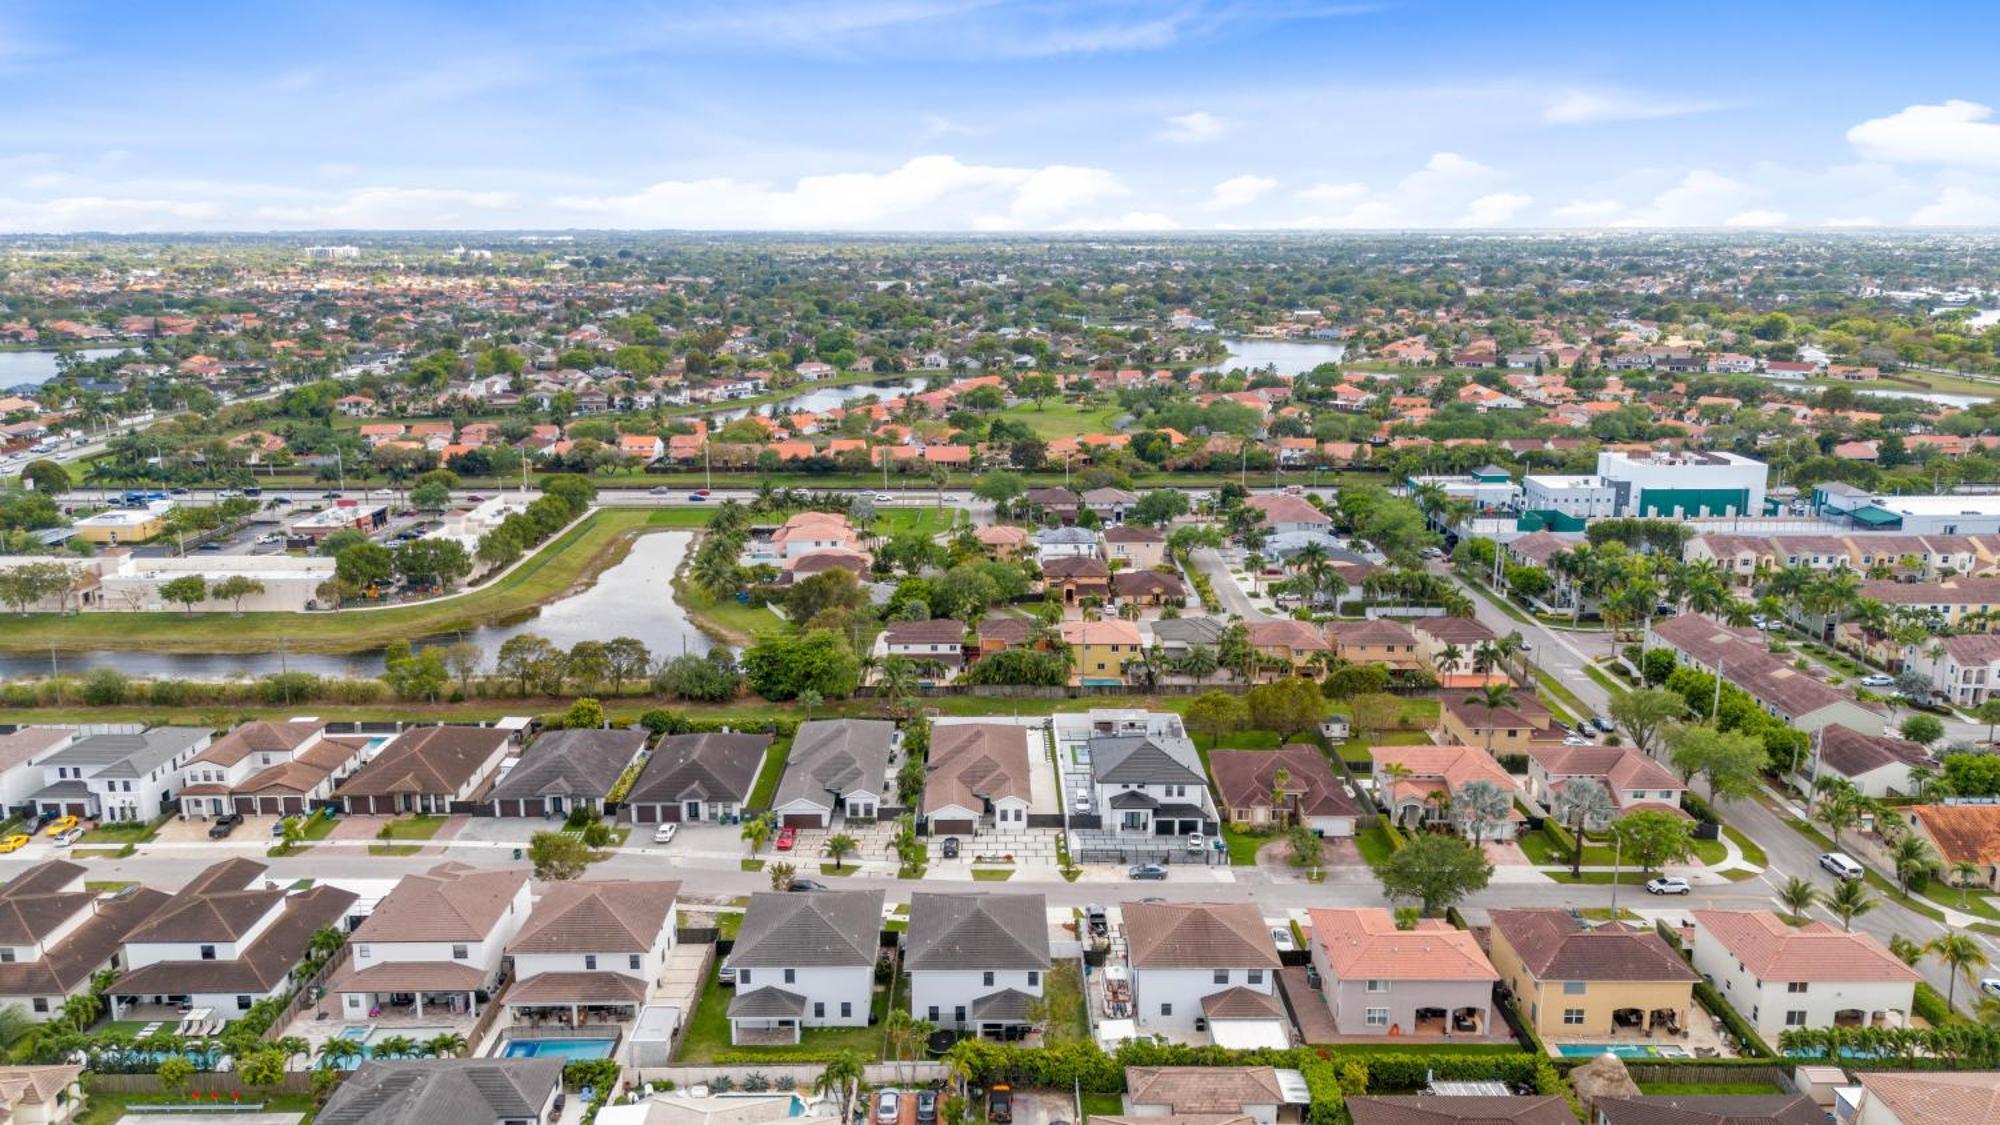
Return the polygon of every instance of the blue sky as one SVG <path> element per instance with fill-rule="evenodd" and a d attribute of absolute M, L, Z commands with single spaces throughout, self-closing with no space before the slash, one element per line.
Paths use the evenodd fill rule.
<path fill-rule="evenodd" d="M 111 3 L 0 1 L 0 231 L 564 227 L 851 230 L 2000 226 L 2000 90 L 1989 60 L 2000 11 L 1990 4 L 1773 3 L 1467 3 L 1456 0 L 1103 0 L 1088 4 L 998 0 L 663 0 L 657 3 Z"/>

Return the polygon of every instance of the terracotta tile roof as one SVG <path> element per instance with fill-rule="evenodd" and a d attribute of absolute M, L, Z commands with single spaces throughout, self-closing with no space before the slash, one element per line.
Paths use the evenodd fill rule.
<path fill-rule="evenodd" d="M 507 948 L 508 954 L 643 953 L 651 950 L 671 917 L 680 885 L 676 880 L 624 880 L 565 881 L 546 884 L 518 936 Z"/>
<path fill-rule="evenodd" d="M 481 941 L 494 930 L 531 874 L 524 868 L 476 869 L 461 863 L 446 861 L 423 873 L 404 876 L 353 934 L 356 942 L 414 942 Z"/>
<path fill-rule="evenodd" d="M 1916 1074 L 1865 1073 L 1858 1076 L 1868 1096 L 1885 1104 L 1900 1125 L 2000 1125 L 2000 1071 Z"/>
<path fill-rule="evenodd" d="M 1795 929 L 1768 910 L 1741 911 L 1695 910 L 1698 942 L 1705 931 L 1759 979 L 1793 982 L 1913 982 L 1922 978 L 1869 934 L 1837 930 L 1819 921 Z"/>
<path fill-rule="evenodd" d="M 1456 644 L 1463 648 L 1474 646 L 1483 641 L 1494 639 L 1496 635 L 1492 629 L 1475 619 L 1449 616 L 1415 618 L 1410 625 L 1411 630 L 1428 635 L 1441 642 Z"/>
<path fill-rule="evenodd" d="M 1286 618 L 1248 622 L 1246 629 L 1248 642 L 1253 648 L 1284 647 L 1297 651 L 1331 651 L 1331 645 L 1311 623 Z"/>
<path fill-rule="evenodd" d="M 1743 1095 L 1604 1097 L 1594 1100 L 1593 1107 L 1603 1125 L 1825 1125 L 1828 1114 L 1804 1094 L 1776 1094 L 1763 1096 Z"/>
<path fill-rule="evenodd" d="M 1100 559 L 1089 556 L 1061 556 L 1047 561 L 1042 567 L 1044 578 L 1050 580 L 1097 578 L 1108 578 L 1111 572 L 1107 564 Z"/>
<path fill-rule="evenodd" d="M 2000 805 L 1915 805 L 1902 810 L 1921 824 L 1947 865 L 1963 861 L 1986 865 L 2000 864 Z"/>
<path fill-rule="evenodd" d="M 1064 621 L 1059 626 L 1060 636 L 1065 643 L 1088 645 L 1111 644 L 1138 646 L 1143 643 L 1137 624 L 1122 620 L 1102 620 L 1093 622 L 1081 621 Z"/>
<path fill-rule="evenodd" d="M 1311 817 L 1359 815 L 1361 807 L 1338 781 L 1323 752 L 1308 744 L 1289 744 L 1276 751 L 1212 751 L 1209 757 L 1209 769 L 1227 809 L 1269 807 L 1279 768 L 1288 772 L 1285 790 L 1301 815 Z"/>
<path fill-rule="evenodd" d="M 1325 628 L 1329 637 L 1341 645 L 1416 645 L 1417 639 L 1410 629 L 1393 621 L 1381 618 L 1354 622 L 1331 621 Z"/>
<path fill-rule="evenodd" d="M 1699 978 L 1653 929 L 1639 930 L 1617 923 L 1589 928 L 1564 909 L 1496 909 L 1489 911 L 1493 934 L 1507 942 L 1534 978 L 1540 981 L 1609 981 L 1691 983 Z"/>
<path fill-rule="evenodd" d="M 543 972 L 521 980 L 508 988 L 505 1000 L 510 1004 L 644 1004 L 647 994 L 646 981 L 623 973 L 602 971 Z"/>
<path fill-rule="evenodd" d="M 1126 1067 L 1127 1104 L 1135 1108 L 1164 1106 L 1172 1114 L 1233 1114 L 1243 1112 L 1246 1107 L 1286 1104 L 1275 1070 L 1268 1066 L 1178 1066 L 1144 1067 Z"/>
<path fill-rule="evenodd" d="M 282 913 L 234 960 L 157 961 L 125 975 L 109 989 L 113 994 L 133 996 L 214 993 L 264 993 L 279 985 L 303 958 L 312 935 L 321 928 L 341 922 L 358 898 L 354 893 L 324 884 L 285 897 Z"/>
<path fill-rule="evenodd" d="M 1201 999 L 1202 1012 L 1208 1019 L 1287 1019 L 1284 1008 L 1276 996 L 1241 986 L 1235 986 L 1220 992 L 1208 994 Z"/>
<path fill-rule="evenodd" d="M 265 864 L 235 858 L 212 866 L 198 875 L 159 910 L 126 936 L 129 943 L 169 943 L 230 942 L 250 932 L 266 914 L 286 898 L 283 888 L 252 885 L 266 870 Z"/>
<path fill-rule="evenodd" d="M 1475 778 L 1492 781 L 1510 794 L 1519 792 L 1518 782 L 1480 747 L 1411 745 L 1403 746 L 1371 747 L 1369 751 L 1376 773 L 1391 765 L 1400 765 L 1408 769 L 1412 780 L 1442 780 L 1455 790 Z"/>
<path fill-rule="evenodd" d="M 1350 1097 L 1345 1101 L 1354 1125 L 1573 1125 L 1575 1118 L 1563 1097 L 1547 1095 L 1498 1096 L 1445 1096 L 1420 1095 L 1393 1097 Z"/>
<path fill-rule="evenodd" d="M 1265 523 L 1273 525 L 1287 523 L 1330 525 L 1331 518 L 1300 496 L 1282 493 L 1253 495 L 1245 501 L 1245 505 L 1263 514 Z"/>
<path fill-rule="evenodd" d="M 1473 981 L 1496 981 L 1500 978 L 1472 935 L 1438 919 L 1421 919 L 1414 930 L 1399 930 L 1390 911 L 1380 906 L 1310 910 L 1311 941 L 1318 945 L 1333 976 L 1338 980 Z"/>
<path fill-rule="evenodd" d="M 66 993 L 109 964 L 121 948 L 127 934 L 169 901 L 168 893 L 151 888 L 135 886 L 96 901 L 92 916 L 36 960 L 0 963 L 0 997 L 45 997 Z M 35 869 L 16 877 L 15 884 Z"/>
<path fill-rule="evenodd" d="M 1140 969 L 1277 968 L 1280 963 L 1270 933 L 1258 908 L 1251 903 L 1130 903 L 1123 910 L 1131 966 Z"/>
<path fill-rule="evenodd" d="M 1009 797 L 1031 800 L 1030 767 L 1027 728 L 996 722 L 934 725 L 921 807 L 927 817 L 951 806 L 977 813 L 984 812 L 988 801 Z"/>
<path fill-rule="evenodd" d="M 1679 791 L 1687 788 L 1679 777 L 1659 762 L 1629 747 L 1581 746 L 1532 747 L 1527 754 L 1553 778 L 1582 776 L 1595 778 L 1603 782 L 1617 801 L 1620 792 L 1627 789 L 1668 790 Z"/>

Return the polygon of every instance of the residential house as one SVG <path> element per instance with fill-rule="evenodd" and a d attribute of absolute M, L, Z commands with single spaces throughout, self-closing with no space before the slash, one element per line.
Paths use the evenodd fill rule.
<path fill-rule="evenodd" d="M 1026 554 L 1031 540 L 1031 534 L 1026 528 L 1010 525 L 997 524 L 976 529 L 975 537 L 985 550 L 995 559 L 1008 560 L 1019 558 Z"/>
<path fill-rule="evenodd" d="M 1322 995 L 1340 1035 L 1414 1037 L 1485 1037 L 1493 1026 L 1493 985 L 1501 978 L 1473 936 L 1441 919 L 1419 919 L 1411 929 L 1401 929 L 1388 908 L 1368 907 L 1309 910 L 1309 953 L 1322 981 Z"/>
<path fill-rule="evenodd" d="M 1091 556 L 1064 556 L 1046 560 L 1042 565 L 1044 591 L 1047 597 L 1065 606 L 1075 606 L 1090 598 L 1105 599 L 1111 594 L 1111 571 L 1103 561 Z"/>
<path fill-rule="evenodd" d="M 208 728 L 164 726 L 133 734 L 98 734 L 73 742 L 38 760 L 45 785 L 31 796 L 38 811 L 88 817 L 114 822 L 148 821 L 171 810 L 174 790 L 188 761 L 209 746 L 214 737 Z"/>
<path fill-rule="evenodd" d="M 1186 736 L 1157 731 L 1150 734 L 1119 734 L 1089 738 L 1092 795 L 1104 828 L 1122 834 L 1149 837 L 1183 838 L 1192 833 L 1215 833 L 1216 814 L 1196 746 Z"/>
<path fill-rule="evenodd" d="M 1489 782 L 1513 799 L 1519 792 L 1514 778 L 1479 746 L 1453 745 L 1413 745 L 1370 748 L 1374 794 L 1395 825 L 1407 829 L 1456 824 L 1454 810 L 1463 806 L 1456 799 L 1466 785 L 1479 781 Z M 1500 841 L 1513 839 L 1521 814 L 1512 810 L 1504 821 L 1477 826 L 1484 839 Z"/>
<path fill-rule="evenodd" d="M 384 1012 L 406 1008 L 411 1019 L 423 1019 L 427 1006 L 434 1015 L 477 1016 L 480 993 L 490 991 L 500 978 L 503 957 L 529 917 L 531 903 L 530 872 L 525 868 L 474 868 L 458 862 L 444 862 L 424 873 L 405 875 L 354 932 L 350 941 L 352 956 L 346 973 L 328 986 L 328 993 L 339 997 L 342 1016 L 352 1022 L 380 1018 Z"/>
<path fill-rule="evenodd" d="M 1758 631 L 1728 626 L 1703 615 L 1689 613 L 1671 617 L 1650 626 L 1649 648 L 1655 642 L 1673 651 L 1678 660 L 1743 688 L 1764 711 L 1809 734 L 1835 722 L 1869 734 L 1881 733 L 1886 724 L 1883 713 L 1859 702 L 1850 693 L 1830 686 L 1768 651 L 1768 641 Z"/>
<path fill-rule="evenodd" d="M 1830 1115 L 1806 1093 L 1758 1095 L 1664 1095 L 1625 1097 L 1599 1096 L 1592 1105 L 1591 1125 L 1825 1125 Z"/>
<path fill-rule="evenodd" d="M 1769 910 L 1693 910 L 1692 966 L 1769 1041 L 1774 1042 L 1786 1028 L 1906 1027 L 1912 1008 L 1915 985 L 1923 978 L 1867 933 L 1843 931 L 1818 920 L 1796 928 Z"/>
<path fill-rule="evenodd" d="M 1493 965 L 1510 988 L 1529 1026 L 1545 1040 L 1581 1039 L 1598 1043 L 1616 1034 L 1675 1035 L 1689 1025 L 1696 974 L 1649 924 L 1640 929 L 1617 921 L 1591 927 L 1566 909 L 1492 909 L 1489 950 Z"/>
<path fill-rule="evenodd" d="M 1312 623 L 1290 618 L 1251 620 L 1246 626 L 1248 644 L 1261 660 L 1283 665 L 1279 675 L 1291 675 L 1315 671 L 1315 663 L 1333 652 L 1333 647 Z"/>
<path fill-rule="evenodd" d="M 933 725 L 921 805 L 931 836 L 973 836 L 983 824 L 1001 831 L 1023 832 L 1032 802 L 1031 768 L 1041 755 L 1029 753 L 1027 727 L 1009 723 L 941 721 Z"/>
<path fill-rule="evenodd" d="M 1415 670 L 1426 665 L 1418 637 L 1410 628 L 1386 619 L 1330 622 L 1325 628 L 1326 637 L 1332 643 L 1334 654 L 1349 664 L 1379 663 L 1396 670 Z"/>
<path fill-rule="evenodd" d="M 1148 651 L 1157 648 L 1168 660 L 1184 659 L 1196 646 L 1213 650 L 1218 647 L 1225 625 L 1212 617 L 1178 617 L 1141 621 L 1142 635 L 1146 638 Z"/>
<path fill-rule="evenodd" d="M 239 725 L 195 755 L 180 772 L 180 807 L 183 814 L 210 817 L 226 814 L 293 816 L 310 812 L 314 802 L 329 798 L 336 784 L 360 765 L 373 736 L 328 736 L 325 725 L 312 719 L 272 722 L 258 720 Z"/>
<path fill-rule="evenodd" d="M 774 810 L 782 826 L 831 828 L 837 816 L 871 822 L 892 791 L 888 760 L 900 739 L 894 724 L 885 720 L 810 720 L 799 726 L 774 799 Z"/>
<path fill-rule="evenodd" d="M 662 737 L 623 800 L 623 806 L 634 824 L 717 822 L 741 817 L 773 741 L 770 735 L 710 732 Z"/>
<path fill-rule="evenodd" d="M 1589 820 L 1584 827 L 1591 832 L 1603 831 L 1612 819 L 1640 810 L 1664 811 L 1684 818 L 1689 815 L 1681 808 L 1681 798 L 1687 787 L 1678 775 L 1656 760 L 1627 746 L 1537 746 L 1528 750 L 1527 793 L 1552 811 L 1558 808 L 1558 797 L 1564 787 L 1577 780 L 1591 780 L 1602 786 L 1612 801 L 1610 815 Z"/>
<path fill-rule="evenodd" d="M 611 791 L 627 769 L 637 762 L 649 739 L 647 730 L 593 729 L 571 728 L 544 733 L 497 781 L 489 797 L 495 816 L 562 818 L 579 809 L 600 814 Z"/>
<path fill-rule="evenodd" d="M 1489 708 L 1480 697 L 1446 693 L 1442 701 L 1439 730 L 1442 741 L 1491 748 L 1493 754 L 1524 754 L 1537 745 L 1560 745 L 1565 736 L 1555 727 L 1553 718 L 1546 706 L 1533 696 L 1521 695 L 1512 707 Z"/>
<path fill-rule="evenodd" d="M 447 814 L 455 804 L 478 800 L 506 757 L 518 747 L 517 731 L 506 725 L 491 727 L 444 725 L 406 730 L 335 791 L 347 814 L 394 815 L 400 813 Z"/>
<path fill-rule="evenodd" d="M 663 978 L 672 954 L 678 921 L 676 899 L 680 885 L 678 881 L 617 879 L 549 883 L 506 949 L 514 980 L 504 996 L 511 1016 L 520 1023 L 548 1016 L 568 1017 L 568 1026 L 578 1027 L 591 1022 L 623 1023 L 635 1019 Z"/>
<path fill-rule="evenodd" d="M 802 1027 L 865 1027 L 870 1021 L 875 971 L 881 952 L 884 892 L 874 890 L 797 893 L 760 893 L 752 895 L 723 971 L 734 975 L 735 989 L 727 1010 L 732 1043 L 797 1042 Z"/>
<path fill-rule="evenodd" d="M 1330 517 L 1301 496 L 1284 493 L 1264 493 L 1250 496 L 1244 503 L 1261 514 L 1263 523 L 1272 534 L 1326 532 L 1331 530 L 1332 522 Z"/>
<path fill-rule="evenodd" d="M 1348 1097 L 1344 1102 L 1354 1125 L 1568 1125 L 1576 1119 L 1566 1099 L 1560 1095 L 1521 1095 L 1453 1094 Z"/>
<path fill-rule="evenodd" d="M 2000 805 L 1961 804 L 1941 805 L 1907 805 L 1900 810 L 1909 826 L 1931 843 L 1946 871 L 1968 862 L 1978 870 L 1977 881 L 1991 889 L 2000 890 Z"/>
<path fill-rule="evenodd" d="M 1181 606 L 1186 603 L 1186 590 L 1182 581 L 1177 575 L 1154 570 L 1119 570 L 1112 574 L 1110 580 L 1110 593 L 1116 601 L 1150 607 Z"/>
<path fill-rule="evenodd" d="M 83 734 L 76 728 L 53 726 L 25 726 L 0 735 L 0 808 L 11 810 L 31 802 L 35 793 L 48 784 L 38 763 L 41 759 L 81 739 Z"/>
<path fill-rule="evenodd" d="M 944 684 L 954 680 L 965 663 L 965 623 L 954 619 L 940 618 L 920 621 L 897 621 L 889 623 L 877 639 L 874 651 L 880 663 L 897 658 L 913 664 L 919 683 Z"/>
<path fill-rule="evenodd" d="M 2000 1117 L 2000 1071 L 1933 1073 L 1859 1073 L 1860 1091 L 1836 1090 L 1835 1117 L 1843 1125 L 1992 1125 Z"/>
<path fill-rule="evenodd" d="M 1801 786 L 1809 790 L 1821 777 L 1844 778 L 1862 795 L 1876 799 L 1910 795 L 1913 789 L 1911 770 L 1932 767 L 1935 761 L 1923 744 L 1885 734 L 1869 735 L 1836 723 L 1821 728 L 1813 746 L 1794 777 Z"/>
<path fill-rule="evenodd" d="M 1053 561 L 1064 558 L 1095 558 L 1098 552 L 1098 542 L 1097 533 L 1087 528 L 1071 526 L 1061 526 L 1042 529 L 1034 534 L 1037 562 L 1045 567 Z"/>
<path fill-rule="evenodd" d="M 1051 487 L 1028 489 L 1024 495 L 1025 500 L 1032 510 L 1038 511 L 1044 520 L 1054 519 L 1063 524 L 1074 524 L 1083 499 L 1069 488 Z"/>
<path fill-rule="evenodd" d="M 1113 567 L 1135 570 L 1151 570 L 1167 564 L 1167 548 L 1165 536 L 1153 529 L 1134 525 L 1107 528 L 1102 534 L 1103 552 L 1106 562 Z"/>
<path fill-rule="evenodd" d="M 1224 1046 L 1289 1045 L 1288 1019 L 1275 993 L 1275 982 L 1280 963 L 1270 929 L 1254 903 L 1128 902 L 1123 911 L 1135 1015 L 1140 1030 L 1184 1034 L 1207 1029 Z M 1226 1030 L 1246 1033 L 1245 1039 L 1224 1043 L 1213 1023 L 1244 1024 Z"/>
<path fill-rule="evenodd" d="M 261 1000 L 283 996 L 289 991 L 291 973 L 307 954 L 313 935 L 323 928 L 340 925 L 358 898 L 354 893 L 322 883 L 300 891 L 266 878 L 267 865 L 238 857 L 207 867 L 123 936 L 121 959 L 125 972 L 107 990 L 111 1017 L 118 1020 L 133 1003 L 208 1011 L 223 1019 L 235 1018 Z"/>
<path fill-rule="evenodd" d="M 813 511 L 795 513 L 765 541 L 752 542 L 752 554 L 782 560 L 793 559 L 819 551 L 836 550 L 861 553 L 862 539 L 844 514 Z"/>
<path fill-rule="evenodd" d="M 1408 624 L 1416 640 L 1418 666 L 1431 670 L 1442 677 L 1475 674 L 1479 671 L 1477 654 L 1482 646 L 1496 640 L 1496 635 L 1492 629 L 1475 619 L 1450 616 L 1418 617 Z"/>
<path fill-rule="evenodd" d="M 85 1105 L 85 1096 L 81 1078 L 84 1067 L 72 1064 L 0 1066 L 0 1119 L 11 1125 L 66 1125 L 79 1117 Z"/>
<path fill-rule="evenodd" d="M 909 1000 L 911 1016 L 943 1028 L 997 1037 L 1031 1025 L 1032 1008 L 1042 999 L 1051 962 L 1048 910 L 1040 894 L 917 893 L 911 897 L 902 964 L 909 977 Z"/>
<path fill-rule="evenodd" d="M 92 976 L 107 968 L 117 968 L 125 935 L 169 900 L 165 892 L 135 884 L 109 896 L 86 888 L 84 866 L 63 860 L 46 860 L 23 869 L 0 888 L 0 1002 L 40 1022 L 60 1013 L 67 998 L 89 991 Z"/>
<path fill-rule="evenodd" d="M 449 1122 L 453 1125 L 553 1125 L 561 1117 L 556 1105 L 563 1088 L 564 1058 L 460 1058 L 413 1060 L 366 1060 L 336 1088 L 314 1118 L 322 1125 L 405 1125 L 409 1123 Z"/>
<path fill-rule="evenodd" d="M 1336 777 L 1326 755 L 1313 745 L 1294 743 L 1275 751 L 1211 750 L 1208 763 L 1224 816 L 1232 823 L 1251 828 L 1267 828 L 1300 823 L 1321 837 L 1352 837 L 1363 808 Z"/>
<path fill-rule="evenodd" d="M 1143 639 L 1136 624 L 1122 620 L 1064 621 L 1058 627 L 1060 638 L 1070 646 L 1075 678 L 1084 685 L 1113 685 L 1125 682 L 1125 664 L 1143 657 Z"/>
<path fill-rule="evenodd" d="M 1968 633 L 1941 637 L 1925 637 L 1921 643 L 1907 644 L 1902 651 L 1903 666 L 1921 673 L 1928 681 L 1933 695 L 1959 707 L 1973 708 L 1990 698 L 2000 697 L 2000 633 Z"/>
<path fill-rule="evenodd" d="M 1083 505 L 1099 518 L 1100 523 L 1109 526 L 1122 524 L 1126 514 L 1138 503 L 1138 497 L 1133 493 L 1116 488 L 1102 487 L 1084 492 L 1081 497 Z"/>
<path fill-rule="evenodd" d="M 1265 1066 L 1126 1067 L 1126 1091 L 1122 1102 L 1125 1115 L 1133 1120 L 1152 1121 L 1167 1119 L 1213 1121 L 1232 1119 L 1262 1125 L 1300 1121 L 1310 1100 L 1302 1073 Z"/>

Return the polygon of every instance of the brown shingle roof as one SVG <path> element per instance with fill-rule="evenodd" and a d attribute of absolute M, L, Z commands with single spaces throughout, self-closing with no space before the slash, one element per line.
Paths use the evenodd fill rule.
<path fill-rule="evenodd" d="M 0 997 L 51 996 L 66 993 L 109 964 L 121 947 L 128 932 L 164 905 L 171 897 L 165 892 L 137 885 L 96 902 L 93 916 L 37 960 L 0 963 Z"/>
<path fill-rule="evenodd" d="M 928 816 L 950 805 L 981 813 L 989 800 L 1011 797 L 1027 800 L 1031 798 L 1030 761 L 1026 728 L 1001 722 L 934 725 L 921 807 Z"/>
<path fill-rule="evenodd" d="M 1210 772 L 1227 808 L 1269 807 L 1278 769 L 1285 769 L 1289 775 L 1285 788 L 1303 817 L 1359 815 L 1361 808 L 1338 781 L 1324 755 L 1315 747 L 1304 744 L 1290 744 L 1277 751 L 1212 751 L 1209 758 Z"/>
<path fill-rule="evenodd" d="M 465 785 L 508 741 L 512 733 L 504 729 L 457 726 L 437 726 L 406 732 L 382 750 L 375 759 L 347 779 L 340 789 L 341 796 L 381 796 L 401 794 L 453 794 Z"/>
<path fill-rule="evenodd" d="M 1803 1093 L 1766 1095 L 1648 1096 L 1625 1098 L 1599 1098 L 1592 1107 L 1606 1125 L 1825 1125 L 1828 1114 Z"/>
<path fill-rule="evenodd" d="M 232 941 L 250 932 L 263 917 L 287 897 L 284 889 L 249 885 L 266 871 L 266 865 L 243 859 L 234 859 L 213 865 L 202 872 L 154 914 L 127 935 L 127 943 L 203 943 Z"/>
<path fill-rule="evenodd" d="M 763 734 L 704 733 L 664 737 L 656 748 L 625 798 L 625 804 L 672 803 L 688 797 L 716 801 L 746 801 L 773 738 Z"/>
<path fill-rule="evenodd" d="M 353 934 L 356 942 L 426 942 L 483 940 L 505 914 L 530 875 L 526 868 L 476 869 L 462 863 L 445 862 L 424 873 L 405 875 Z"/>
<path fill-rule="evenodd" d="M 1493 909 L 1489 913 L 1494 934 L 1503 937 L 1538 981 L 1621 981 L 1693 983 L 1699 977 L 1652 929 L 1639 931 L 1618 923 L 1589 928 L 1566 911 L 1554 909 Z"/>
<path fill-rule="evenodd" d="M 1563 1097 L 1548 1095 L 1500 1096 L 1451 1096 L 1420 1095 L 1395 1097 L 1350 1097 L 1345 1101 L 1354 1125 L 1574 1125 L 1575 1119 Z"/>
<path fill-rule="evenodd" d="M 508 946 L 508 954 L 615 953 L 642 953 L 650 950 L 670 917 L 680 885 L 678 881 L 609 880 L 582 882 L 557 882 L 546 885 L 518 937 Z"/>
<path fill-rule="evenodd" d="M 1268 1066 L 1163 1066 L 1159 1067 L 1126 1067 L 1127 1104 L 1133 1107 L 1165 1106 L 1174 1114 L 1234 1114 L 1243 1112 L 1247 1106 L 1284 1105 L 1284 1097 L 1274 1069 Z"/>
<path fill-rule="evenodd" d="M 1276 968 L 1280 963 L 1268 929 L 1259 910 L 1250 903 L 1132 903 L 1123 910 L 1131 966 L 1141 969 L 1207 968 Z"/>
<path fill-rule="evenodd" d="M 338 923 L 358 899 L 354 893 L 324 884 L 287 896 L 282 913 L 235 961 L 157 961 L 126 975 L 109 990 L 118 995 L 175 995 L 199 993 L 266 993 L 276 986 L 302 960 L 313 932 Z"/>

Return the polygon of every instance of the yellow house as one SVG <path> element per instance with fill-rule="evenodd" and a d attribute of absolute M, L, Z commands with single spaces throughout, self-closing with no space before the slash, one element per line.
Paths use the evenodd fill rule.
<path fill-rule="evenodd" d="M 76 520 L 71 527 L 75 537 L 99 545 L 127 545 L 147 542 L 159 536 L 165 530 L 161 514 L 145 509 L 114 509 Z"/>
<path fill-rule="evenodd" d="M 1524 1018 L 1546 1042 L 1676 1038 L 1689 1024 L 1696 973 L 1656 932 L 1614 923 L 1590 928 L 1566 911 L 1553 909 L 1498 909 L 1490 911 L 1490 960 L 1515 997 Z"/>
<path fill-rule="evenodd" d="M 1136 623 L 1122 620 L 1067 621 L 1060 624 L 1060 638 L 1070 646 L 1075 679 L 1082 684 L 1125 683 L 1124 664 L 1143 655 L 1143 641 Z"/>
<path fill-rule="evenodd" d="M 1554 728 L 1550 712 L 1536 697 L 1524 694 L 1518 696 L 1516 706 L 1489 710 L 1472 692 L 1445 692 L 1440 713 L 1441 743 L 1487 748 L 1489 729 L 1491 733 L 1491 749 L 1494 754 L 1525 753 L 1535 745 L 1561 745 L 1563 734 Z"/>

